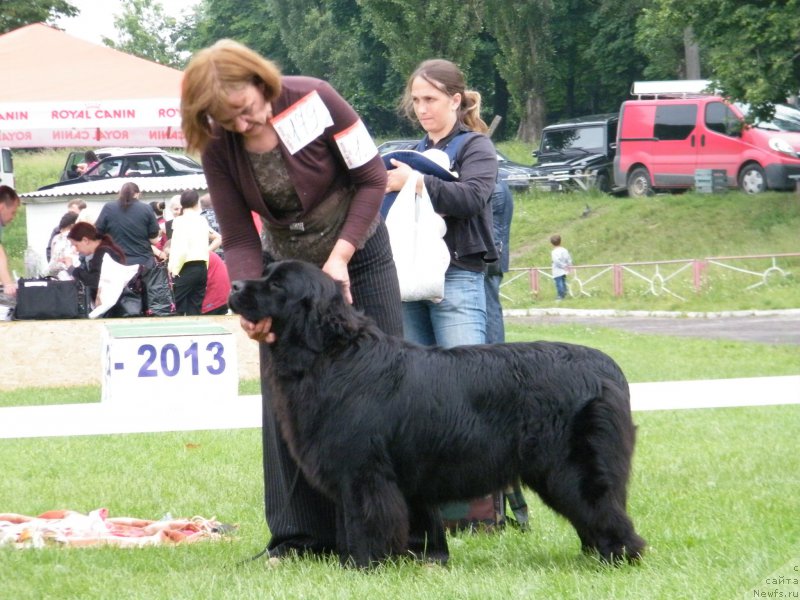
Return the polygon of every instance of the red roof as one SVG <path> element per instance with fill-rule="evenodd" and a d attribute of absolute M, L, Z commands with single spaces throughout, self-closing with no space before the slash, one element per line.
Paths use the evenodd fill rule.
<path fill-rule="evenodd" d="M 120 51 L 79 39 L 42 23 L 36 23 L 17 29 L 0 36 L 0 79 L 3 83 L 0 102 L 47 101 L 51 100 L 74 101 L 179 97 L 182 72 Z"/>
<path fill-rule="evenodd" d="M 184 146 L 185 142 L 180 125 L 180 95 L 181 71 L 106 47 L 79 39 L 41 23 L 23 27 L 0 36 L 0 80 L 3 84 L 0 94 L 0 145 L 14 148 L 33 147 L 131 146 Z"/>

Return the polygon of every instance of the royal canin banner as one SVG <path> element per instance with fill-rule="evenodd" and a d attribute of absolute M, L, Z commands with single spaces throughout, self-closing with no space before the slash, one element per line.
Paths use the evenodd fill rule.
<path fill-rule="evenodd" d="M 149 146 L 184 147 L 185 142 L 180 125 L 179 98 L 151 98 L 147 99 L 115 100 L 84 102 L 68 101 L 5 103 L 0 102 L 0 146 L 15 148 L 48 147 L 108 146 L 128 147 Z"/>

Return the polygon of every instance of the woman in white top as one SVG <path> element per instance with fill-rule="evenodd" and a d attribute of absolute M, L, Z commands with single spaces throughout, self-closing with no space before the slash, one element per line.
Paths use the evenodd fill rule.
<path fill-rule="evenodd" d="M 185 190 L 181 195 L 180 200 L 182 211 L 173 221 L 169 252 L 168 269 L 173 278 L 173 290 L 177 315 L 202 315 L 202 303 L 207 283 L 208 252 L 215 250 L 221 243 L 220 235 L 211 230 L 206 219 L 199 212 L 199 193 L 194 190 Z"/>

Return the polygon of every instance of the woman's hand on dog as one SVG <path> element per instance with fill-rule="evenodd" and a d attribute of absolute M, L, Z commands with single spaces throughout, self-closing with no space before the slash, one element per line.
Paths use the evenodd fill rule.
<path fill-rule="evenodd" d="M 336 281 L 340 282 L 343 295 L 348 305 L 353 303 L 352 295 L 350 289 L 350 281 L 348 268 L 348 264 L 356 249 L 353 245 L 342 239 L 337 241 L 322 270 Z"/>
<path fill-rule="evenodd" d="M 254 323 L 240 316 L 240 325 L 250 339 L 260 342 L 271 344 L 277 340 L 275 333 L 271 331 L 272 319 L 268 317 L 259 321 Z"/>

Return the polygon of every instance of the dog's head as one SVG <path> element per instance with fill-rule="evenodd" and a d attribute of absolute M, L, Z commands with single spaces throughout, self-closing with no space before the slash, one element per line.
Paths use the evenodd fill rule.
<path fill-rule="evenodd" d="M 331 338 L 343 336 L 347 330 L 355 330 L 355 310 L 346 303 L 342 294 L 341 285 L 313 264 L 296 260 L 286 260 L 272 263 L 267 267 L 264 278 L 259 279 L 233 282 L 229 302 L 232 311 L 254 323 L 268 317 L 272 319 L 272 330 L 277 337 L 276 345 L 320 353 Z"/>

